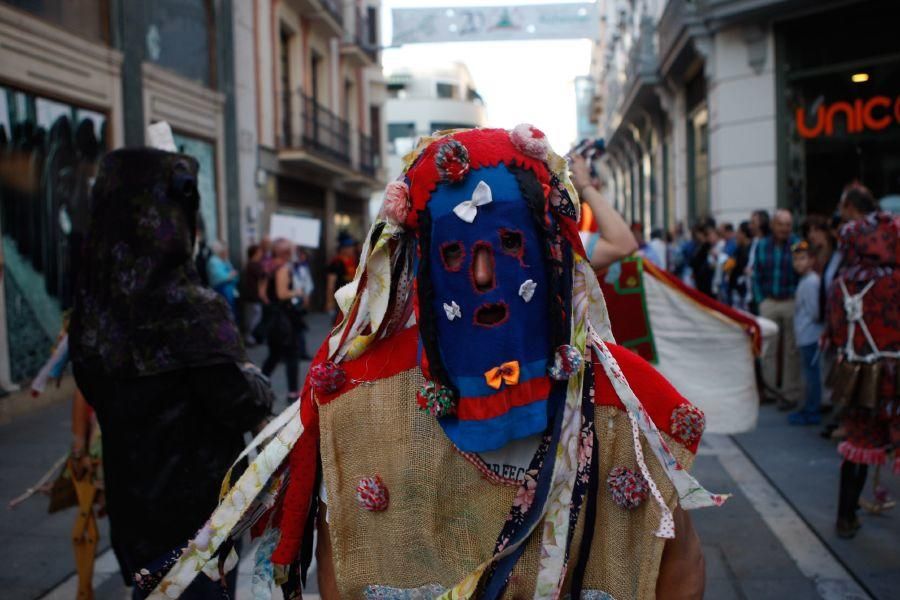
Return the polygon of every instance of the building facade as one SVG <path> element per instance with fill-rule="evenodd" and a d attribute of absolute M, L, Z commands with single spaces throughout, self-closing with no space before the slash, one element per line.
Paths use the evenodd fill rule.
<path fill-rule="evenodd" d="M 208 237 L 229 241 L 236 229 L 236 180 L 230 91 L 233 72 L 230 44 L 218 43 L 231 35 L 231 0 L 149 0 L 143 3 L 114 0 L 5 0 L 0 1 L 0 172 L 0 228 L 2 232 L 0 292 L 0 388 L 7 389 L 35 374 L 60 329 L 62 312 L 71 305 L 78 246 L 87 226 L 89 193 L 99 158 L 104 152 L 124 145 L 143 146 L 146 126 L 162 119 L 171 123 L 179 149 L 196 157 L 200 164 L 201 212 Z"/>
<path fill-rule="evenodd" d="M 878 197 L 897 193 L 900 186 L 900 54 L 887 17 L 897 6 L 889 1 L 774 0 L 749 2 L 744 0 L 608 0 L 601 3 L 600 37 L 593 50 L 591 75 L 597 83 L 595 103 L 599 135 L 606 137 L 608 152 L 603 164 L 615 203 L 629 220 L 643 222 L 647 228 L 690 224 L 705 216 L 735 223 L 748 218 L 752 210 L 786 207 L 797 215 L 833 212 L 844 184 L 857 179 L 870 186 Z"/>
<path fill-rule="evenodd" d="M 371 193 L 384 187 L 383 148 L 384 131 L 383 108 L 385 90 L 380 66 L 378 4 L 352 0 L 259 0 L 236 5 L 235 54 L 239 63 L 236 82 L 242 170 L 247 191 L 243 207 L 245 243 L 269 231 L 273 214 L 304 218 L 321 223 L 319 239 L 306 242 L 313 250 L 313 269 L 318 281 L 324 281 L 324 264 L 334 253 L 339 233 L 346 233 L 361 241 L 369 226 L 368 205 Z M 316 300 L 321 303 L 324 285 L 319 287 Z"/>
<path fill-rule="evenodd" d="M 416 139 L 444 129 L 480 127 L 486 124 L 485 108 L 471 75 L 463 63 L 451 63 L 446 65 L 430 65 L 424 64 L 386 69 L 388 98 L 385 104 L 385 116 L 387 124 L 388 145 L 387 174 L 392 179 L 398 177 L 402 170 L 402 157 L 415 148 Z"/>
<path fill-rule="evenodd" d="M 89 192 L 100 155 L 119 146 L 143 146 L 146 126 L 158 121 L 170 122 L 178 148 L 200 162 L 201 212 L 206 238 L 225 241 L 235 264 L 241 264 L 247 246 L 269 232 L 270 216 L 280 213 L 307 217 L 318 222 L 319 238 L 313 244 L 314 270 L 321 274 L 341 229 L 360 239 L 368 226 L 368 199 L 374 189 L 383 187 L 384 87 L 379 65 L 377 4 L 353 0 L 146 0 L 0 0 L 0 213 L 0 274 L 0 393 L 33 376 L 45 359 L 71 301 L 77 247 L 86 227 Z"/>

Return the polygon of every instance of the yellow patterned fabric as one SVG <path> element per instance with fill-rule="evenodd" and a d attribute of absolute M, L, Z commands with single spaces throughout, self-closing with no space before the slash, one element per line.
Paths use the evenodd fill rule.
<path fill-rule="evenodd" d="M 489 558 L 517 491 L 515 487 L 490 483 L 479 470 L 455 450 L 433 417 L 417 409 L 414 392 L 425 381 L 417 368 L 389 378 L 361 386 L 320 407 L 322 468 L 328 501 L 328 520 L 338 586 L 343 598 L 361 598 L 367 585 L 379 584 L 398 588 L 415 588 L 430 584 L 451 587 Z M 606 485 L 606 476 L 615 465 L 637 470 L 630 424 L 626 412 L 612 407 L 596 407 L 600 483 L 596 526 L 584 588 L 602 590 L 619 600 L 653 598 L 661 554 L 665 541 L 652 535 L 659 521 L 659 509 L 650 498 L 631 512 L 615 506 Z M 538 570 L 540 531 L 538 527 L 511 576 L 506 598 L 532 597 Z M 379 474 L 389 492 L 389 507 L 380 513 L 364 510 L 356 501 L 356 487 L 362 478 Z M 676 503 L 675 491 L 644 441 L 650 472 L 671 509 Z M 686 469 L 692 461 L 691 453 L 666 436 L 666 442 Z M 583 525 L 578 522 L 570 564 L 574 565 Z"/>

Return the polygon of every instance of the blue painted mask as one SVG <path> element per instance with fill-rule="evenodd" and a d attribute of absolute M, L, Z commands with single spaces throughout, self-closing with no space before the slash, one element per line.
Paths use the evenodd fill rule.
<path fill-rule="evenodd" d="M 545 431 L 548 420 L 547 400 L 551 384 L 547 376 L 550 336 L 546 244 L 515 176 L 503 164 L 471 171 L 459 184 L 440 184 L 427 203 L 430 217 L 430 242 L 427 249 L 428 273 L 432 294 L 430 302 L 440 358 L 447 378 L 458 391 L 457 415 L 440 418 L 447 436 L 463 451 L 480 452 L 501 448 L 508 442 Z"/>

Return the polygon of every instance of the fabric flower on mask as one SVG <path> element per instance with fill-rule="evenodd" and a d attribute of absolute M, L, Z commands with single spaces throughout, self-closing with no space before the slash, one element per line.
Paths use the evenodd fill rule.
<path fill-rule="evenodd" d="M 522 283 L 519 289 L 519 294 L 523 299 L 526 303 L 531 301 L 534 295 L 535 291 L 537 287 L 537 283 L 530 279 L 529 279 Z"/>
<path fill-rule="evenodd" d="M 461 181 L 469 171 L 470 167 L 468 150 L 460 142 L 451 139 L 441 145 L 436 154 L 435 163 L 438 171 L 443 181 L 453 183 Z"/>
<path fill-rule="evenodd" d="M 452 321 L 457 318 L 461 318 L 461 310 L 459 306 L 454 300 L 450 304 L 444 303 L 443 306 L 445 312 L 448 320 Z"/>

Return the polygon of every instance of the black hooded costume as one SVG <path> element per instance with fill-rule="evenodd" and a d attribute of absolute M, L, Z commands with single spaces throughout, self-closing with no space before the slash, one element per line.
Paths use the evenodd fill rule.
<path fill-rule="evenodd" d="M 97 413 L 103 437 L 107 501 L 114 548 L 128 583 L 141 568 L 165 555 L 198 530 L 217 503 L 222 479 L 244 445 L 243 433 L 258 426 L 271 410 L 271 393 L 264 381 L 245 367 L 246 357 L 238 330 L 223 299 L 200 283 L 192 257 L 199 197 L 196 183 L 197 161 L 187 156 L 149 149 L 129 149 L 112 152 L 102 160 L 94 188 L 91 222 L 84 248 L 70 333 L 70 347 L 77 384 Z"/>

